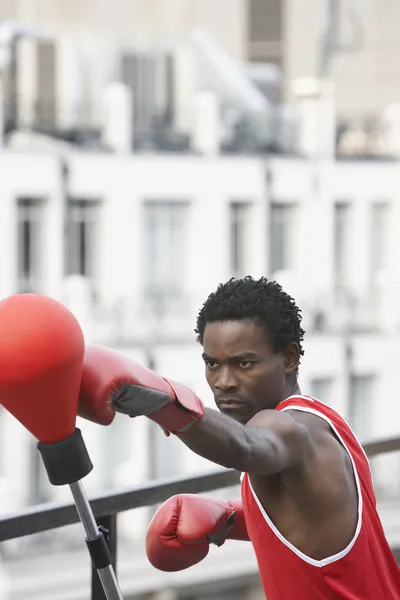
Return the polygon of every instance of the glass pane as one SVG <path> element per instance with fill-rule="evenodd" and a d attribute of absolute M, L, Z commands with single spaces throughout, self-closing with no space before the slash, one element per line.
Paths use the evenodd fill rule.
<path fill-rule="evenodd" d="M 163 296 L 174 297 L 179 297 L 183 291 L 186 249 L 187 221 L 187 203 L 165 201 L 167 202 L 149 201 L 144 204 L 144 284 L 146 296 L 156 299 Z"/>
<path fill-rule="evenodd" d="M 352 376 L 351 381 L 349 416 L 349 421 L 356 434 L 361 442 L 371 438 L 373 434 L 373 413 L 372 408 L 375 391 L 376 378 L 372 375 L 364 375 L 360 376 Z"/>
<path fill-rule="evenodd" d="M 70 199 L 68 202 L 67 214 L 66 255 L 66 274 L 71 275 L 78 274 L 89 278 L 94 277 L 94 262 L 93 258 L 96 250 L 99 209 L 99 202 L 92 200 L 74 200 Z"/>
<path fill-rule="evenodd" d="M 347 286 L 348 266 L 350 252 L 351 218 L 351 208 L 349 204 L 345 203 L 336 203 L 334 211 L 334 265 L 336 286 L 340 288 L 344 288 Z"/>
<path fill-rule="evenodd" d="M 279 271 L 293 268 L 294 264 L 294 256 L 293 249 L 295 246 L 295 216 L 296 206 L 289 204 L 280 204 L 274 203 L 271 205 L 270 226 L 270 269 L 273 274 Z"/>
<path fill-rule="evenodd" d="M 371 283 L 374 284 L 376 278 L 385 268 L 387 264 L 387 239 L 389 224 L 389 205 L 385 203 L 374 203 L 371 208 L 371 233 L 370 256 L 370 261 Z"/>
<path fill-rule="evenodd" d="M 41 251 L 41 241 L 44 213 L 44 201 L 34 198 L 19 198 L 17 208 L 18 217 L 17 228 L 17 251 L 18 285 L 19 292 L 39 291 L 41 282 L 43 253 Z"/>
<path fill-rule="evenodd" d="M 232 202 L 230 206 L 230 252 L 231 272 L 233 276 L 240 277 L 246 275 L 246 255 L 248 228 L 248 218 L 249 204 L 244 202 Z"/>

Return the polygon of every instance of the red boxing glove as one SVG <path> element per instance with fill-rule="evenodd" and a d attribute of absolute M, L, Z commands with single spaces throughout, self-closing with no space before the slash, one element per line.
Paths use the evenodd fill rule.
<path fill-rule="evenodd" d="M 99 346 L 90 346 L 85 351 L 78 415 L 100 424 L 107 425 L 111 423 L 115 415 L 115 411 L 134 417 L 144 415 L 159 424 L 167 433 L 182 434 L 200 422 L 204 415 L 204 405 L 195 393 L 184 386 L 167 380 L 145 367 L 114 350 Z"/>
<path fill-rule="evenodd" d="M 116 370 L 119 363 L 115 365 L 110 356 L 94 347 L 85 347 L 84 361 L 81 380 L 78 410 L 78 416 L 101 425 L 110 425 L 114 419 L 115 415 L 115 410 L 112 405 L 111 401 L 110 384 L 112 377 L 113 369 Z"/>
<path fill-rule="evenodd" d="M 198 563 L 206 557 L 211 543 L 221 546 L 228 539 L 235 539 L 245 541 L 249 541 L 241 500 L 225 500 L 203 497 L 193 494 L 174 495 L 159 508 L 149 524 L 146 536 L 146 552 L 149 562 L 156 568 L 163 571 L 179 571 L 190 567 Z"/>

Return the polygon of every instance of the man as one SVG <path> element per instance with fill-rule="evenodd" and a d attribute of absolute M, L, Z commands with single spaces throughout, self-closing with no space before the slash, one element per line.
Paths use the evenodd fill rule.
<path fill-rule="evenodd" d="M 103 410 L 109 423 L 115 410 L 132 416 L 145 415 L 157 422 L 167 434 L 177 434 L 183 443 L 199 455 L 215 463 L 242 472 L 242 502 L 227 502 L 187 495 L 173 497 L 160 508 L 150 525 L 147 537 L 147 554 L 154 565 L 165 570 L 185 568 L 206 556 L 210 541 L 221 545 L 227 537 L 250 540 L 254 548 L 267 600 L 395 600 L 400 598 L 400 571 L 385 537 L 377 511 L 368 460 L 347 423 L 331 408 L 308 396 L 302 396 L 297 379 L 304 333 L 301 327 L 301 311 L 276 282 L 247 278 L 228 281 L 211 294 L 200 311 L 197 322 L 198 341 L 202 344 L 206 375 L 219 411 L 206 408 L 193 392 L 178 384 L 169 381 L 112 351 L 99 348 L 88 349 L 85 359 L 81 403 L 83 412 L 101 423 Z"/>

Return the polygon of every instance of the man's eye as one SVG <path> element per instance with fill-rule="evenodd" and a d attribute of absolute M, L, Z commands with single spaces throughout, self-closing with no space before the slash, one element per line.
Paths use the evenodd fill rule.
<path fill-rule="evenodd" d="M 249 361 L 243 360 L 245 361 L 240 361 L 240 363 L 239 364 L 242 369 L 247 369 L 251 367 L 253 363 L 250 361 Z"/>
<path fill-rule="evenodd" d="M 218 367 L 218 363 L 210 361 L 205 361 L 207 368 L 211 369 L 216 369 Z"/>

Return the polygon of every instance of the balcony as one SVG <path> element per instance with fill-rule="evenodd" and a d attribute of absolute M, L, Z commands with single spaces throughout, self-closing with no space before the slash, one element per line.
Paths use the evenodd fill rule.
<path fill-rule="evenodd" d="M 240 473 L 232 470 L 217 470 L 210 473 L 197 476 L 152 482 L 141 487 L 95 497 L 90 502 L 98 525 L 106 528 L 108 532 L 108 542 L 117 576 L 120 580 L 123 595 L 125 599 L 157 597 L 147 595 L 170 590 L 172 599 L 185 598 L 189 586 L 198 590 L 209 588 L 218 583 L 219 588 L 233 586 L 242 590 L 237 597 L 244 598 L 247 590 L 258 583 L 257 566 L 251 545 L 241 542 L 230 541 L 221 548 L 212 547 L 208 558 L 190 569 L 176 573 L 163 573 L 152 568 L 146 558 L 142 539 L 134 542 L 128 540 L 120 520 L 127 511 L 157 505 L 176 493 L 203 493 L 238 486 Z M 3 566 L 10 583 L 10 600 L 21 600 L 28 597 L 32 600 L 87 600 L 91 588 L 91 600 L 104 600 L 105 597 L 95 570 L 91 569 L 88 553 L 81 542 L 83 530 L 64 530 L 56 543 L 46 536 L 52 530 L 78 523 L 79 518 L 74 504 L 48 504 L 28 509 L 22 514 L 5 516 L 0 521 L 0 542 L 4 542 L 2 546 Z M 378 505 L 387 536 L 396 557 L 400 561 L 400 518 L 397 502 L 383 501 Z M 365 443 L 364 448 L 369 458 L 379 456 L 400 450 L 400 436 Z M 25 538 L 24 550 L 13 557 L 7 549 L 10 541 Z M 63 545 L 62 539 L 70 537 L 67 532 L 73 533 L 73 544 Z"/>

